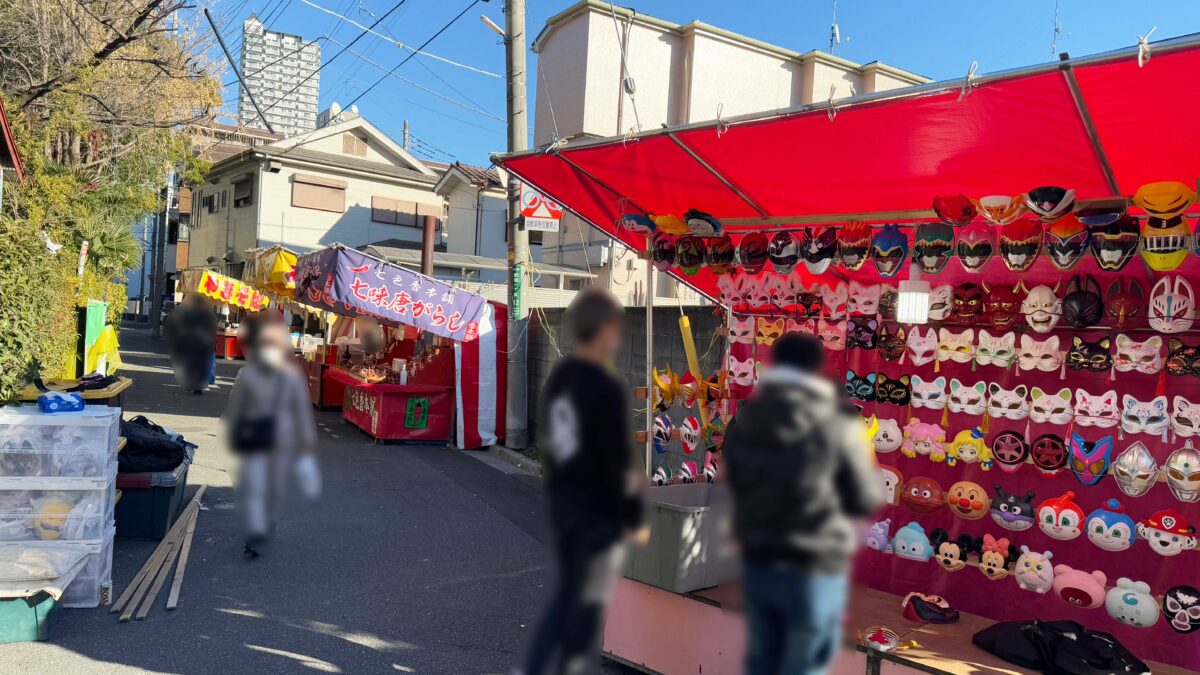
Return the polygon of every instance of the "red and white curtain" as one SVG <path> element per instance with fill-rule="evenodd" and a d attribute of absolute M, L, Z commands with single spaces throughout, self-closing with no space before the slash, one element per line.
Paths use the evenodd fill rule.
<path fill-rule="evenodd" d="M 502 304 L 489 302 L 489 313 L 495 329 L 482 334 L 476 340 L 455 343 L 455 375 L 457 419 L 456 444 L 459 449 L 477 449 L 499 442 L 505 435 L 507 372 L 507 307 Z"/>

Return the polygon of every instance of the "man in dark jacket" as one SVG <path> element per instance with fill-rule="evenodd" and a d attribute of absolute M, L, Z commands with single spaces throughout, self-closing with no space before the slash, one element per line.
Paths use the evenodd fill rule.
<path fill-rule="evenodd" d="M 792 333 L 780 337 L 772 347 L 772 366 L 765 370 L 753 395 L 741 403 L 728 428 L 723 455 L 735 502 L 735 533 L 740 543 L 744 566 L 743 590 L 748 629 L 747 674 L 823 674 L 839 648 L 841 615 L 845 607 L 848 564 L 858 541 L 854 519 L 869 516 L 882 504 L 882 492 L 862 420 L 833 382 L 820 374 L 824 363 L 824 347 L 811 335 Z"/>
<path fill-rule="evenodd" d="M 612 372 L 612 360 L 622 340 L 623 308 L 608 291 L 591 287 L 578 294 L 566 311 L 565 326 L 573 351 L 556 364 L 541 392 L 540 446 L 546 474 L 544 484 L 550 512 L 559 577 L 551 601 L 530 641 L 524 669 L 513 672 L 535 675 L 545 672 L 574 674 L 597 672 L 605 612 L 614 582 L 623 562 L 625 537 L 644 541 L 649 532 L 641 529 L 642 505 L 638 486 L 646 481 L 632 472 L 632 431 L 626 387 Z"/>
<path fill-rule="evenodd" d="M 209 385 L 214 367 L 216 320 L 211 307 L 197 294 L 191 294 L 171 312 L 164 323 L 164 334 L 167 349 L 177 381 L 184 390 L 199 394 Z"/>

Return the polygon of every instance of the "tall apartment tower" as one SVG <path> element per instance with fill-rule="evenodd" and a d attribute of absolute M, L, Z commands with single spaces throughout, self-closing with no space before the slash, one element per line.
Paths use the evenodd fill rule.
<path fill-rule="evenodd" d="M 275 132 L 291 136 L 313 130 L 316 126 L 319 92 L 320 46 L 314 42 L 307 42 L 300 36 L 267 30 L 253 13 L 244 23 L 241 53 L 241 69 L 245 79 Z M 239 88 L 238 119 L 241 125 L 262 129 L 267 128 L 254 106 L 245 88 Z"/>

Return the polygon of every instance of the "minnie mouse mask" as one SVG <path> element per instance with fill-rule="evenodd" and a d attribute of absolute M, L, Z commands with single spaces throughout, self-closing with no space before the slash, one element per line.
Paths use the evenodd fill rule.
<path fill-rule="evenodd" d="M 1008 270 L 1016 272 L 1023 272 L 1029 269 L 1038 258 L 1041 250 L 1043 236 L 1042 227 L 1038 221 L 1028 218 L 1023 218 L 1005 224 L 1000 230 L 999 237 L 999 246 L 1002 259 Z"/>
<path fill-rule="evenodd" d="M 953 227 L 943 222 L 923 223 L 917 226 L 913 248 L 913 260 L 924 273 L 932 274 L 940 272 L 946 265 L 953 254 L 955 237 Z"/>
<path fill-rule="evenodd" d="M 838 234 L 836 228 L 826 226 L 807 228 L 802 232 L 800 242 L 800 253 L 809 272 L 813 274 L 820 274 L 825 272 L 837 256 L 838 250 Z"/>
<path fill-rule="evenodd" d="M 956 253 L 964 269 L 969 272 L 979 272 L 995 252 L 996 244 L 995 232 L 992 227 L 983 221 L 977 221 L 961 229 L 957 233 Z"/>
<path fill-rule="evenodd" d="M 874 234 L 871 245 L 871 259 L 880 276 L 886 278 L 894 277 L 900 270 L 908 254 L 908 238 L 900 229 L 898 224 L 888 224 Z"/>
<path fill-rule="evenodd" d="M 838 248 L 842 266 L 847 270 L 856 271 L 862 268 L 871 253 L 872 237 L 872 227 L 866 223 L 858 222 L 852 222 L 844 225 L 837 236 Z"/>

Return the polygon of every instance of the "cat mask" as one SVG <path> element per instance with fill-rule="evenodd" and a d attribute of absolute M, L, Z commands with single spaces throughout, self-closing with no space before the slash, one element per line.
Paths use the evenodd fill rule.
<path fill-rule="evenodd" d="M 979 338 L 975 353 L 975 361 L 980 365 L 993 365 L 1003 368 L 1008 368 L 1013 364 L 1016 358 L 1015 346 L 1016 338 L 1015 333 L 1010 332 L 1003 335 L 993 336 L 984 329 L 980 329 Z"/>
<path fill-rule="evenodd" d="M 1164 276 L 1157 281 L 1152 289 L 1149 305 L 1148 320 L 1150 327 L 1161 333 L 1176 333 L 1190 329 L 1194 323 L 1195 299 L 1193 290 L 1189 282 L 1181 276 L 1176 276 L 1172 286 L 1170 277 Z"/>
<path fill-rule="evenodd" d="M 930 298 L 929 319 L 933 321 L 944 321 L 948 316 L 951 306 L 951 300 L 953 291 L 953 287 L 949 285 L 940 285 L 932 288 L 930 292 Z"/>
<path fill-rule="evenodd" d="M 1067 366 L 1074 370 L 1083 370 L 1095 372 L 1103 372 L 1109 370 L 1112 366 L 1112 357 L 1110 352 L 1111 340 L 1107 337 L 1095 342 L 1087 342 L 1077 335 L 1072 337 L 1072 342 L 1067 357 Z"/>
<path fill-rule="evenodd" d="M 995 383 L 991 383 L 988 387 L 988 402 L 987 407 L 988 415 L 993 418 L 1005 418 L 1015 420 L 1024 419 L 1029 416 L 1030 408 L 1026 397 L 1028 390 L 1026 385 L 1018 385 L 1009 391 Z"/>
<path fill-rule="evenodd" d="M 788 278 L 773 274 L 768 273 L 765 277 L 763 283 L 763 288 L 770 298 L 770 303 L 778 307 L 789 307 L 797 303 L 797 293 L 791 284 Z"/>
<path fill-rule="evenodd" d="M 736 344 L 753 344 L 755 336 L 755 317 L 749 317 L 742 319 L 731 317 L 728 331 L 729 341 Z"/>
<path fill-rule="evenodd" d="M 845 322 L 835 321 L 827 321 L 820 318 L 817 325 L 817 335 L 827 350 L 841 351 L 846 348 L 847 331 Z"/>
<path fill-rule="evenodd" d="M 735 279 L 734 277 L 726 276 L 722 276 L 717 279 L 718 296 L 718 300 L 720 304 L 728 308 L 736 307 L 741 304 L 743 300 L 742 295 L 741 282 L 740 278 Z"/>
<path fill-rule="evenodd" d="M 909 405 L 911 399 L 910 376 L 904 375 L 896 379 L 892 379 L 880 372 L 875 383 L 876 399 L 879 403 L 885 403 L 903 406 Z"/>
<path fill-rule="evenodd" d="M 810 334 L 815 336 L 816 330 L 816 322 L 813 318 L 802 321 L 798 321 L 788 317 L 786 325 L 786 332 L 790 333 L 795 332 Z"/>
<path fill-rule="evenodd" d="M 852 316 L 847 321 L 847 348 L 853 349 L 858 348 L 871 350 L 875 349 L 878 335 L 879 323 L 874 317 L 858 316 Z"/>
<path fill-rule="evenodd" d="M 879 313 L 882 319 L 895 321 L 897 313 L 899 297 L 899 292 L 896 286 L 881 284 L 880 290 Z"/>
<path fill-rule="evenodd" d="M 1200 405 L 1195 405 L 1181 396 L 1175 396 L 1173 400 L 1173 406 L 1171 418 L 1171 428 L 1178 437 L 1194 437 L 1200 434 Z"/>
<path fill-rule="evenodd" d="M 744 360 L 740 360 L 730 354 L 729 361 L 729 378 L 732 384 L 747 387 L 752 386 L 756 378 L 755 360 L 751 357 Z"/>
<path fill-rule="evenodd" d="M 1100 322 L 1104 314 L 1104 304 L 1099 283 L 1090 275 L 1074 275 L 1067 284 L 1062 301 L 1062 311 L 1063 319 L 1068 325 L 1078 328 L 1087 328 Z"/>
<path fill-rule="evenodd" d="M 925 408 L 933 410 L 940 410 L 945 408 L 947 403 L 946 390 L 946 378 L 942 375 L 931 381 L 923 380 L 919 375 L 912 375 L 911 380 L 911 405 L 916 408 Z"/>
<path fill-rule="evenodd" d="M 876 400 L 876 388 L 877 374 L 873 372 L 860 377 L 852 370 L 847 370 L 845 377 L 845 382 L 844 386 L 846 394 L 852 399 L 863 402 L 871 402 Z"/>
<path fill-rule="evenodd" d="M 822 303 L 822 314 L 832 319 L 840 319 L 845 318 L 847 309 L 848 299 L 848 290 L 845 284 L 838 283 L 833 285 L 824 285 L 820 287 L 820 292 Z"/>
<path fill-rule="evenodd" d="M 1030 419 L 1036 423 L 1048 423 L 1062 425 L 1068 424 L 1073 416 L 1073 410 L 1071 404 L 1072 395 L 1070 389 L 1064 388 L 1056 393 L 1047 392 L 1034 385 L 1031 390 Z"/>
<path fill-rule="evenodd" d="M 1200 376 L 1200 346 L 1188 346 L 1176 338 L 1169 338 L 1168 343 L 1168 354 L 1165 364 L 1167 374 L 1174 376 Z"/>
<path fill-rule="evenodd" d="M 1167 413 L 1167 396 L 1159 396 L 1147 402 L 1137 400 L 1133 396 L 1126 394 L 1122 400 L 1121 428 L 1124 432 L 1132 434 L 1143 433 L 1154 435 L 1162 435 L 1169 426 L 1169 419 Z"/>
<path fill-rule="evenodd" d="M 922 366 L 935 360 L 937 353 L 937 342 L 936 331 L 932 328 L 928 328 L 925 334 L 921 335 L 920 326 L 912 327 L 908 334 L 906 350 L 910 364 L 914 366 Z"/>
<path fill-rule="evenodd" d="M 1097 485 L 1107 474 L 1110 466 L 1114 440 L 1112 436 L 1107 436 L 1093 442 L 1085 441 L 1078 433 L 1071 433 L 1070 438 L 1070 464 L 1072 471 L 1080 482 L 1087 486 Z"/>
<path fill-rule="evenodd" d="M 942 362 L 949 360 L 959 363 L 969 363 L 974 357 L 975 351 L 974 342 L 974 332 L 971 328 L 959 333 L 954 333 L 943 328 L 938 331 L 937 359 Z"/>
<path fill-rule="evenodd" d="M 1094 396 L 1082 389 L 1075 389 L 1075 411 L 1074 418 L 1076 423 L 1081 426 L 1093 426 L 1102 428 L 1115 427 L 1119 423 L 1118 398 L 1116 391 L 1110 390 L 1102 394 Z"/>
<path fill-rule="evenodd" d="M 877 285 L 867 284 L 860 284 L 851 280 L 848 287 L 847 310 L 848 315 L 876 316 L 879 310 L 880 291 L 881 287 Z"/>
<path fill-rule="evenodd" d="M 877 340 L 877 349 L 880 359 L 887 361 L 898 361 L 904 356 L 906 348 L 905 331 L 903 327 L 897 327 L 896 332 L 894 334 L 885 322 L 880 328 Z"/>
<path fill-rule="evenodd" d="M 815 288 L 811 291 L 803 288 L 803 286 L 797 283 L 793 288 L 795 295 L 795 302 L 798 314 L 805 317 L 816 317 L 824 314 L 824 304 L 820 292 Z"/>
<path fill-rule="evenodd" d="M 1153 336 L 1141 342 L 1136 341 L 1124 334 L 1119 334 L 1116 339 L 1116 353 L 1113 360 L 1113 368 L 1119 372 L 1127 372 L 1134 371 L 1146 374 L 1155 374 L 1162 370 L 1164 362 L 1161 352 L 1162 344 L 1162 338 L 1158 336 Z"/>
<path fill-rule="evenodd" d="M 744 303 L 749 306 L 754 307 L 766 307 L 772 305 L 772 297 L 766 283 L 766 279 L 759 279 L 753 276 L 747 275 L 743 275 L 744 282 L 742 286 Z"/>
<path fill-rule="evenodd" d="M 1058 336 L 1051 336 L 1040 342 L 1027 335 L 1021 335 L 1020 347 L 1017 353 L 1017 361 L 1020 369 L 1027 371 L 1037 370 L 1044 372 L 1052 372 L 1060 369 L 1062 362 L 1062 355 Z"/>
<path fill-rule="evenodd" d="M 782 318 L 772 321 L 764 317 L 757 317 L 756 326 L 756 342 L 760 345 L 765 345 L 769 346 L 774 344 L 775 340 L 783 334 L 785 330 L 785 320 Z"/>
<path fill-rule="evenodd" d="M 986 408 L 986 395 L 987 388 L 985 383 L 981 381 L 969 386 L 953 377 L 950 381 L 950 392 L 948 407 L 951 412 L 975 415 L 982 415 Z"/>

